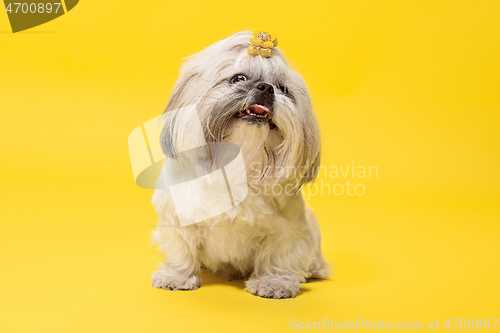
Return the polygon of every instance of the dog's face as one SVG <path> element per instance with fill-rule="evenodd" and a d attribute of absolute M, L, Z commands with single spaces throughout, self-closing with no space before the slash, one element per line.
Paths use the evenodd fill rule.
<path fill-rule="evenodd" d="M 320 156 L 320 138 L 318 125 L 312 109 L 307 88 L 299 75 L 290 68 L 279 49 L 274 48 L 272 57 L 268 58 L 248 55 L 246 51 L 252 34 L 248 32 L 241 32 L 214 44 L 191 57 L 182 68 L 180 77 L 165 112 L 176 110 L 195 110 L 200 120 L 205 142 L 232 142 L 239 145 L 245 157 L 245 163 L 264 157 L 263 167 L 267 173 L 267 177 L 276 180 L 294 178 L 298 187 L 314 179 Z M 162 146 L 166 155 L 172 157 L 186 146 L 186 141 L 192 140 L 188 133 L 175 133 L 175 123 L 182 121 L 187 122 L 188 112 L 177 112 L 175 117 L 167 117 L 162 132 Z"/>

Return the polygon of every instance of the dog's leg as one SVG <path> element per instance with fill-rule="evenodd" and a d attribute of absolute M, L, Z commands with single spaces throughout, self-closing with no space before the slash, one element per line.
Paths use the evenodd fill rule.
<path fill-rule="evenodd" d="M 261 245 L 260 250 L 255 259 L 254 270 L 249 280 L 247 281 L 245 290 L 257 296 L 268 298 L 286 298 L 295 297 L 299 291 L 301 281 L 305 282 L 308 275 L 308 270 L 314 257 L 314 248 L 315 238 L 312 230 L 305 228 L 298 232 L 297 228 L 288 233 L 285 229 L 278 233 L 272 235 L 268 235 Z"/>
<path fill-rule="evenodd" d="M 328 265 L 323 256 L 321 249 L 321 233 L 317 219 L 313 211 L 308 207 L 306 207 L 306 218 L 308 222 L 312 227 L 318 242 L 316 250 L 315 257 L 309 270 L 308 279 L 326 279 L 329 273 L 329 269 Z"/>
<path fill-rule="evenodd" d="M 328 277 L 329 273 L 328 265 L 324 259 L 321 249 L 322 248 L 318 248 L 316 254 L 315 258 L 309 270 L 308 279 L 325 279 Z"/>
<path fill-rule="evenodd" d="M 278 299 L 295 297 L 299 291 L 300 287 L 301 277 L 293 276 L 296 274 L 282 273 L 269 273 L 271 274 L 253 275 L 246 283 L 245 291 L 260 297 Z"/>
<path fill-rule="evenodd" d="M 273 244 L 269 244 L 267 248 L 263 249 L 264 254 L 259 254 L 256 260 L 256 265 L 253 273 L 248 281 L 246 281 L 246 286 L 245 290 L 253 294 L 261 297 L 277 299 L 295 297 L 299 291 L 300 283 L 305 281 L 304 275 L 305 271 L 298 263 L 297 257 L 292 258 L 297 254 L 295 250 L 289 249 L 285 252 L 278 248 L 272 249 Z M 307 261 L 307 257 L 302 259 Z"/>
<path fill-rule="evenodd" d="M 152 279 L 152 285 L 157 288 L 173 290 L 194 290 L 200 288 L 201 280 L 198 274 L 200 267 L 198 255 L 197 245 L 195 237 L 186 237 L 188 232 L 181 233 L 180 229 L 170 229 L 157 231 L 160 233 L 160 250 L 167 255 L 166 259 L 161 268 L 154 272 Z"/>

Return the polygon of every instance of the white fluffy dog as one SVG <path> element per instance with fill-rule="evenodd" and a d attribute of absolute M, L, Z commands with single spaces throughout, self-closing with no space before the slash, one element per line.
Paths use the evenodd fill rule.
<path fill-rule="evenodd" d="M 311 278 L 327 278 L 328 270 L 320 249 L 321 235 L 315 215 L 305 204 L 300 192 L 301 187 L 316 177 L 321 152 L 319 127 L 311 106 L 308 90 L 300 76 L 290 68 L 279 49 L 273 48 L 271 57 L 265 58 L 258 55 L 248 55 L 247 50 L 251 32 L 241 32 L 216 43 L 189 58 L 184 65 L 166 111 L 178 110 L 176 117 L 165 117 L 161 138 L 162 149 L 167 157 L 176 159 L 195 133 L 176 131 L 176 122 L 187 121 L 187 108 L 196 109 L 206 142 L 229 142 L 240 146 L 246 171 L 248 194 L 243 201 L 224 213 L 194 224 L 182 226 L 169 189 L 158 189 L 152 198 L 159 215 L 158 231 L 154 231 L 154 240 L 166 255 L 165 263 L 153 275 L 152 282 L 154 287 L 173 290 L 193 290 L 200 287 L 201 280 L 198 274 L 202 267 L 228 279 L 246 279 L 246 290 L 255 295 L 268 298 L 287 298 L 297 296 L 301 283 Z M 210 156 L 208 163 L 197 160 L 195 168 L 209 168 L 213 162 Z"/>

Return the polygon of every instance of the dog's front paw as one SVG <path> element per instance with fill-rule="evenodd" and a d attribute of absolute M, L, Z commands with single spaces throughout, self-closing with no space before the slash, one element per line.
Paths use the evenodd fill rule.
<path fill-rule="evenodd" d="M 267 278 L 252 278 L 246 281 L 246 285 L 245 290 L 252 294 L 262 297 L 267 298 L 271 298 L 278 299 L 295 297 L 299 291 L 300 285 L 299 281 L 292 281 L 285 279 L 281 279 L 274 277 L 266 279 Z"/>
<path fill-rule="evenodd" d="M 193 275 L 189 276 L 184 274 L 179 273 L 172 269 L 167 267 L 163 267 L 153 273 L 152 280 L 152 286 L 157 288 L 171 290 L 195 290 L 199 288 L 201 284 L 201 279 L 197 275 Z"/>

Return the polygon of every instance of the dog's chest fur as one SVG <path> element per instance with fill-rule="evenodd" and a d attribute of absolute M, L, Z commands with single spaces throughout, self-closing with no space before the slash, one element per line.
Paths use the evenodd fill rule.
<path fill-rule="evenodd" d="M 262 243 L 272 239 L 286 236 L 288 224 L 282 217 L 285 210 L 296 215 L 301 213 L 295 207 L 302 207 L 296 200 L 303 200 L 300 196 L 273 198 L 266 197 L 250 193 L 243 202 L 229 211 L 206 221 L 185 227 L 177 228 L 160 228 L 155 237 L 160 244 L 168 244 L 171 233 L 181 232 L 189 246 L 197 248 L 200 261 L 207 268 L 214 272 L 222 273 L 229 278 L 234 278 L 248 276 L 253 270 L 257 253 L 262 253 Z M 154 198 L 159 214 L 171 215 L 173 206 L 167 203 L 171 200 L 167 190 L 158 190 L 155 194 Z M 160 221 L 172 221 L 172 219 L 160 219 Z M 159 205 L 160 201 L 168 204 Z M 250 187 L 250 191 L 256 191 Z"/>
<path fill-rule="evenodd" d="M 227 270 L 227 265 L 231 265 L 238 271 L 244 274 L 249 273 L 253 268 L 253 264 L 255 257 L 266 237 L 272 237 L 277 231 L 275 222 L 276 208 L 276 202 L 267 200 L 260 196 L 248 195 L 246 199 L 239 205 L 230 211 L 215 218 L 206 224 L 202 223 L 198 226 L 200 237 L 200 244 L 199 249 L 202 262 L 206 267 L 214 271 L 221 269 Z"/>

